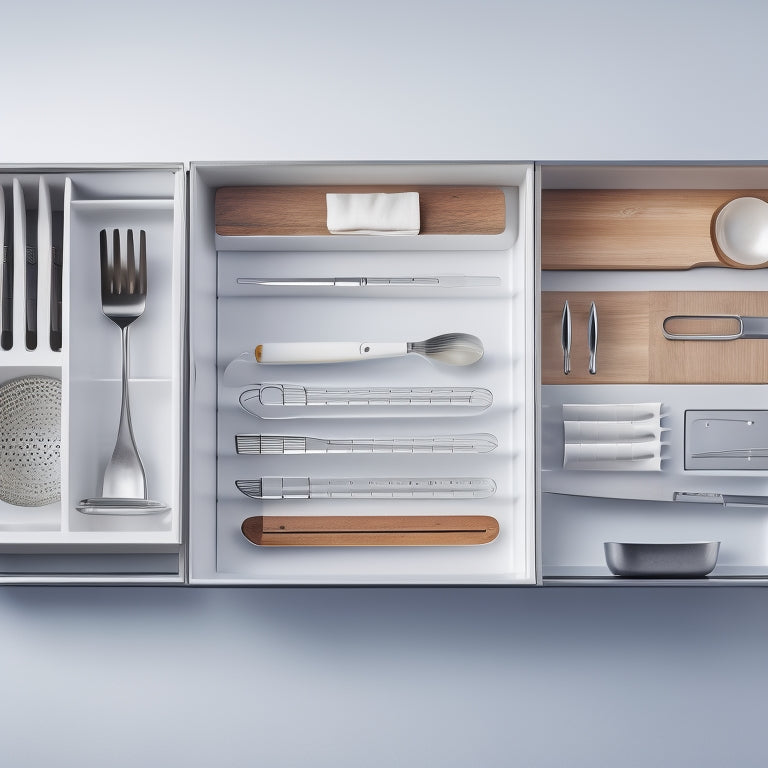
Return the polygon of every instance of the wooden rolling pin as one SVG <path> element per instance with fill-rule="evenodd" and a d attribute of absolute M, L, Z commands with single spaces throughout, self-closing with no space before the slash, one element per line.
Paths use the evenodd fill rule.
<path fill-rule="evenodd" d="M 262 546 L 435 546 L 483 544 L 493 541 L 499 534 L 499 522 L 492 516 L 432 516 L 255 516 L 245 519 L 241 528 L 245 537 L 254 544 Z"/>

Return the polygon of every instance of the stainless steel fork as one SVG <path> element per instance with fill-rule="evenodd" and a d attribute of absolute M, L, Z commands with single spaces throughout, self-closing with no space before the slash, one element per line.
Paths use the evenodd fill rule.
<path fill-rule="evenodd" d="M 144 468 L 136 446 L 132 428 L 129 400 L 129 329 L 131 324 L 144 313 L 147 287 L 146 244 L 145 230 L 139 230 L 139 262 L 137 271 L 134 250 L 134 239 L 133 230 L 128 229 L 125 261 L 121 257 L 120 230 L 114 229 L 113 234 L 112 261 L 109 257 L 107 229 L 100 231 L 101 291 L 102 308 L 105 315 L 121 328 L 122 342 L 122 398 L 120 418 L 115 448 L 104 473 L 102 495 L 107 498 L 138 499 L 147 499 L 147 486 Z"/>

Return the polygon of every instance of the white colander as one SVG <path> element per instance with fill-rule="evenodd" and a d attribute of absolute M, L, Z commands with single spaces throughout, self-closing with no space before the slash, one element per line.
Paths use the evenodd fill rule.
<path fill-rule="evenodd" d="M 42 506 L 60 500 L 61 388 L 61 382 L 57 379 L 41 376 L 28 376 L 11 380 L 0 387 L 0 500 L 16 506 Z"/>

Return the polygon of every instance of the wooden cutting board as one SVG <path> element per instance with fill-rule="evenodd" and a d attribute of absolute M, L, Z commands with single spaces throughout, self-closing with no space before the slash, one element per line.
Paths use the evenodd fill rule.
<path fill-rule="evenodd" d="M 241 526 L 242 532 L 249 541 L 260 546 L 435 546 L 485 544 L 495 539 L 499 532 L 499 523 L 494 517 L 480 515 L 458 516 L 256 516 L 247 518 Z"/>
<path fill-rule="evenodd" d="M 768 383 L 768 340 L 755 339 L 728 341 L 670 341 L 663 336 L 662 323 L 667 316 L 686 314 L 704 315 L 729 314 L 768 316 L 768 294 L 761 292 L 542 292 L 542 383 L 547 384 L 583 384 L 628 383 L 693 384 Z M 598 319 L 597 375 L 588 374 L 587 320 L 591 301 L 596 303 Z M 566 298 L 570 304 L 572 323 L 571 374 L 563 375 L 563 356 L 561 344 L 561 323 L 563 307 Z"/>
<path fill-rule="evenodd" d="M 503 190 L 498 188 L 431 186 L 378 186 L 225 187 L 217 189 L 215 200 L 215 227 L 217 235 L 234 236 L 305 236 L 330 235 L 327 226 L 326 193 L 386 193 L 415 191 L 419 193 L 421 227 L 420 234 L 498 234 L 504 232 L 506 225 L 506 204 Z"/>
<path fill-rule="evenodd" d="M 699 266 L 726 266 L 719 259 L 712 242 L 711 229 L 714 214 L 726 203 L 738 197 L 751 196 L 768 201 L 768 190 L 543 190 L 542 195 L 541 247 L 543 270 L 625 270 L 630 269 L 681 270 Z"/>

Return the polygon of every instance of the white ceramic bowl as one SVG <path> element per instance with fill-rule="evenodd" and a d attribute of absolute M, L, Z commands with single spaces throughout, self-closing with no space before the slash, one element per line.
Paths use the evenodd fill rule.
<path fill-rule="evenodd" d="M 753 197 L 741 197 L 728 202 L 719 212 L 715 221 L 715 238 L 718 246 L 724 255 L 734 263 L 752 267 L 768 262 L 768 203 Z"/>

